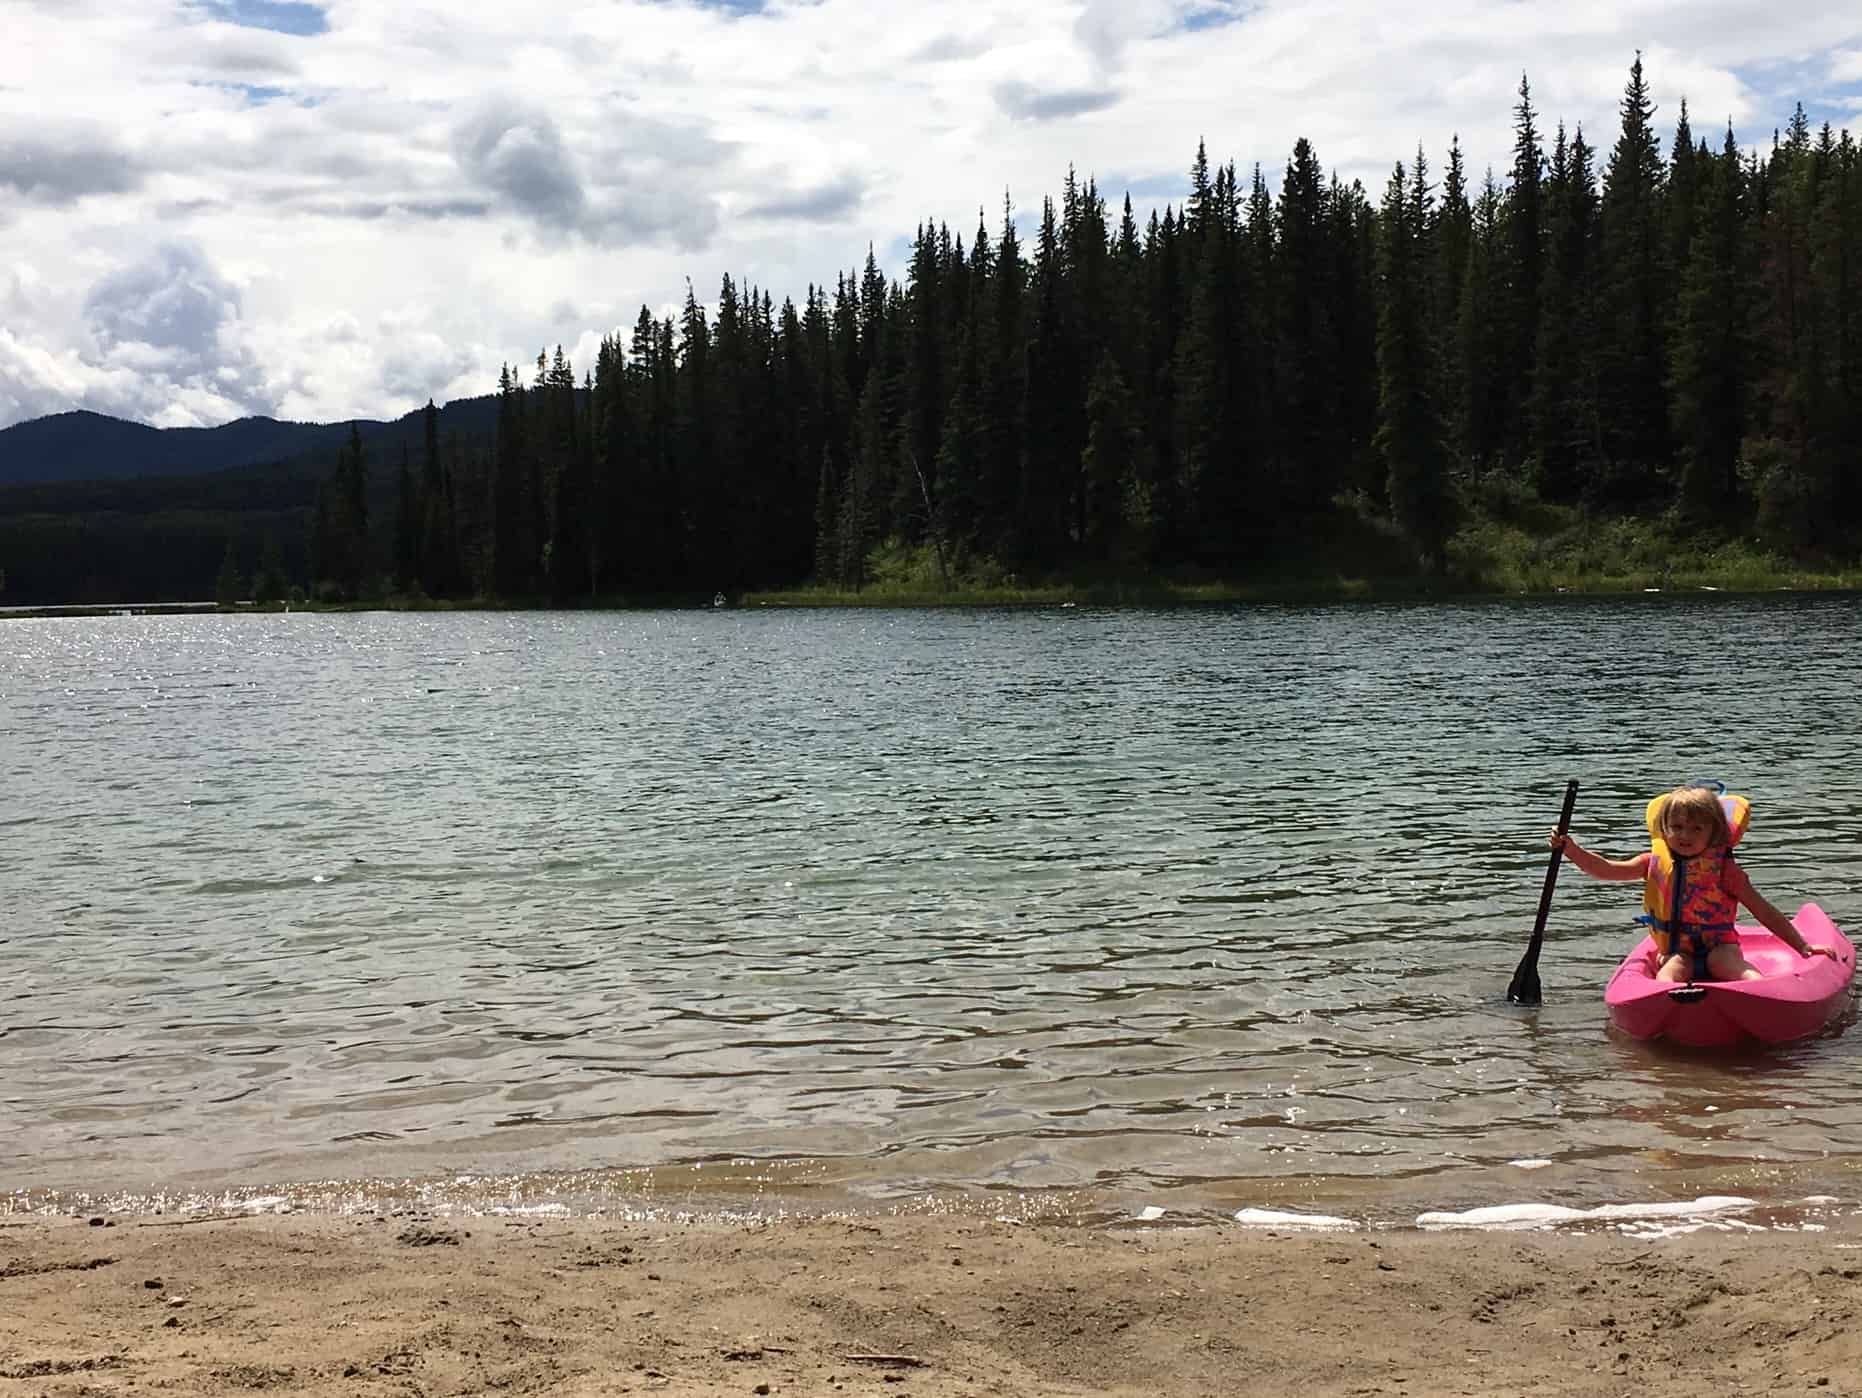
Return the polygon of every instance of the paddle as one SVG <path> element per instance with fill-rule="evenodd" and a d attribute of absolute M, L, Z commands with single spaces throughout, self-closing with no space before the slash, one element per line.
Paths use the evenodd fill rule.
<path fill-rule="evenodd" d="M 1527 949 L 1513 976 L 1506 993 L 1509 1003 L 1524 1006 L 1539 1006 L 1542 1001 L 1541 985 L 1537 967 L 1554 887 L 1563 857 L 1562 847 L 1551 851 L 1534 926 Z M 1556 829 L 1561 836 L 1567 832 L 1575 804 L 1579 783 L 1574 779 L 1568 782 L 1562 810 Z"/>

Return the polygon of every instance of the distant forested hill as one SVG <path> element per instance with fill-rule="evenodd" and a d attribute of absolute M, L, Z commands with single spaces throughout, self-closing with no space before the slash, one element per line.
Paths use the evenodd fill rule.
<path fill-rule="evenodd" d="M 86 411 L 72 411 L 0 428 L 0 486 L 49 482 L 96 481 L 197 474 L 244 466 L 316 458 L 328 464 L 347 440 L 352 423 L 295 423 L 262 417 L 246 418 L 217 427 L 158 429 Z M 420 413 L 413 412 L 393 422 L 356 420 L 365 445 L 381 455 L 419 447 L 422 431 Z M 457 400 L 440 410 L 440 431 L 472 436 L 489 433 L 496 419 L 496 397 Z"/>
<path fill-rule="evenodd" d="M 72 412 L 0 430 L 0 605 L 191 600 L 210 598 L 227 558 L 247 581 L 268 564 L 288 580 L 309 576 L 309 535 L 320 489 L 357 430 L 366 461 L 362 483 L 371 517 L 366 527 L 384 550 L 394 521 L 397 474 L 404 452 L 418 462 L 426 454 L 426 425 L 421 411 L 391 423 L 294 424 L 254 418 L 211 429 L 156 429 L 87 412 Z M 465 463 L 491 441 L 498 408 L 497 398 L 456 400 L 434 414 L 437 432 L 451 459 Z"/>

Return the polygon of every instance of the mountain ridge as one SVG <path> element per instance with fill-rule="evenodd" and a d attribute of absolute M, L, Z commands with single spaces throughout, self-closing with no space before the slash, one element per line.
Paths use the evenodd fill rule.
<path fill-rule="evenodd" d="M 326 423 L 306 423 L 261 416 L 245 417 L 212 427 L 158 428 L 86 409 L 73 409 L 0 428 L 0 486 L 121 480 L 191 475 L 328 454 L 332 459 L 353 426 L 366 444 L 417 445 L 422 435 L 420 408 L 391 420 L 358 418 Z M 456 431 L 471 437 L 487 430 L 495 417 L 496 396 L 454 399 L 438 410 L 441 436 Z"/>

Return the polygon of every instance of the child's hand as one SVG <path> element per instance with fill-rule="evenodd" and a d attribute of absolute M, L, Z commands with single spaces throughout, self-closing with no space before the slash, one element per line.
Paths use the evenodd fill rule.
<path fill-rule="evenodd" d="M 1561 832 L 1554 827 L 1549 834 L 1548 843 L 1549 848 L 1563 852 L 1567 851 L 1575 842 L 1567 833 Z"/>
<path fill-rule="evenodd" d="M 1819 943 L 1806 943 L 1799 954 L 1806 958 L 1822 955 L 1828 957 L 1833 960 L 1837 960 L 1837 952 L 1833 947 Z"/>

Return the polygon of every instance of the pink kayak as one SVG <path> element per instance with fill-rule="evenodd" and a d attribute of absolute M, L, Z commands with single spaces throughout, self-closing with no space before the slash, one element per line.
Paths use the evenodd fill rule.
<path fill-rule="evenodd" d="M 1604 996 L 1613 1024 L 1636 1039 L 1662 1038 L 1691 1047 L 1724 1047 L 1750 1039 L 1776 1044 L 1816 1033 L 1848 1004 L 1855 967 L 1855 949 L 1819 906 L 1806 903 L 1791 921 L 1805 941 L 1832 946 L 1838 957 L 1801 957 L 1787 944 L 1762 928 L 1738 926 L 1743 956 L 1764 974 L 1761 979 L 1742 981 L 1661 982 L 1654 978 L 1659 965 L 1653 939 L 1645 939 L 1628 954 L 1609 982 Z"/>

